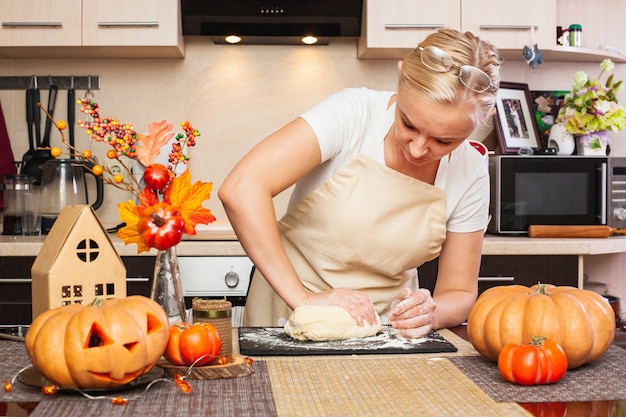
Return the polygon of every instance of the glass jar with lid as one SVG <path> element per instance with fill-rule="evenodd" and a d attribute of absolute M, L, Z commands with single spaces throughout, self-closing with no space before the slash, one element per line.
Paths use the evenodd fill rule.
<path fill-rule="evenodd" d="M 2 232 L 3 235 L 22 235 L 21 219 L 24 209 L 24 204 L 23 193 L 31 189 L 35 181 L 34 177 L 27 175 L 18 174 L 16 175 L 3 175 L 4 191 L 3 231 Z"/>
<path fill-rule="evenodd" d="M 581 47 L 582 45 L 582 26 L 579 24 L 571 24 L 569 27 L 569 45 L 575 47 Z"/>

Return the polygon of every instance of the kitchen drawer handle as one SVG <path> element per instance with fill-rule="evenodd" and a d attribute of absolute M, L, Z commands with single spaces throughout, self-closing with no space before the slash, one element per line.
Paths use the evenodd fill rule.
<path fill-rule="evenodd" d="M 437 29 L 442 28 L 445 26 L 442 24 L 385 24 L 385 29 Z"/>
<path fill-rule="evenodd" d="M 478 277 L 478 281 L 485 282 L 490 282 L 507 281 L 511 281 L 511 282 L 515 280 L 515 277 L 511 276 L 495 276 L 493 277 Z"/>
<path fill-rule="evenodd" d="M 98 27 L 159 27 L 159 21 L 143 21 L 141 22 L 98 22 Z"/>
<path fill-rule="evenodd" d="M 13 28 L 24 28 L 45 27 L 61 27 L 63 26 L 62 22 L 2 22 L 2 27 Z"/>
<path fill-rule="evenodd" d="M 148 282 L 150 279 L 146 277 L 136 277 L 130 278 L 130 277 L 125 280 L 128 282 Z"/>
<path fill-rule="evenodd" d="M 538 30 L 539 28 L 538 26 L 528 25 L 480 25 L 480 29 L 483 30 L 532 30 L 530 29 Z"/>

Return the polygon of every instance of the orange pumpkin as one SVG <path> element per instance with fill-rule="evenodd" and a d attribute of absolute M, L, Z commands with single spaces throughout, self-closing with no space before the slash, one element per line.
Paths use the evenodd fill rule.
<path fill-rule="evenodd" d="M 151 369 L 162 356 L 169 338 L 169 322 L 165 312 L 154 300 L 141 296 L 130 296 L 123 299 L 97 300 L 90 305 L 73 304 L 49 310 L 39 315 L 32 323 L 25 340 L 26 349 L 35 368 L 44 376 L 61 387 L 86 389 L 119 387 L 127 384 Z"/>
<path fill-rule="evenodd" d="M 539 284 L 529 288 L 521 285 L 500 286 L 491 288 L 482 293 L 470 311 L 467 322 L 468 339 L 478 352 L 492 361 L 497 362 L 499 353 L 506 344 L 528 344 L 534 336 L 544 336 L 555 341 L 564 349 L 568 360 L 568 369 L 572 369 L 597 359 L 610 347 L 615 335 L 615 315 L 609 303 L 597 293 L 572 287 Z"/>

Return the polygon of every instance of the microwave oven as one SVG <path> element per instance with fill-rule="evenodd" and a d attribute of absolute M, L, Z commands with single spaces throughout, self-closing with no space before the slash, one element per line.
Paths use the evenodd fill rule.
<path fill-rule="evenodd" d="M 529 225 L 606 225 L 616 228 L 626 227 L 626 157 L 591 156 L 529 155 L 498 155 L 489 157 L 490 191 L 490 220 L 488 228 L 489 233 L 519 235 L 527 234 Z"/>

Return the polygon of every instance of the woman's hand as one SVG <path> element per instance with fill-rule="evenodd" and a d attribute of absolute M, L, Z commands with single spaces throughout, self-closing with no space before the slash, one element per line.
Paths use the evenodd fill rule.
<path fill-rule="evenodd" d="M 376 315 L 373 304 L 369 296 L 364 293 L 344 288 L 339 288 L 316 293 L 310 293 L 304 304 L 313 305 L 330 305 L 339 306 L 346 310 L 356 321 L 359 326 L 363 326 L 366 322 L 372 325 L 377 322 Z"/>
<path fill-rule="evenodd" d="M 399 331 L 402 336 L 410 338 L 418 338 L 426 336 L 432 329 L 434 321 L 436 305 L 430 293 L 427 289 L 420 289 L 414 293 L 408 288 L 404 288 L 394 302 L 394 305 L 388 318 L 393 328 Z"/>

